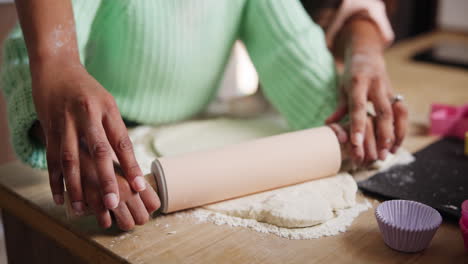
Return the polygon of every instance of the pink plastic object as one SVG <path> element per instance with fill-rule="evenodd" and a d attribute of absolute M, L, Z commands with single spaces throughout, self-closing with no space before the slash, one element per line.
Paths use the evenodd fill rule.
<path fill-rule="evenodd" d="M 468 250 L 468 200 L 465 200 L 462 204 L 461 209 L 462 207 L 462 216 L 460 219 L 459 223 L 465 246 L 465 249 Z"/>
<path fill-rule="evenodd" d="M 442 222 L 442 217 L 436 210 L 428 206 L 418 202 L 406 200 L 392 200 L 381 203 L 377 208 L 375 213 L 380 230 L 383 236 L 384 243 L 391 248 L 399 251 L 411 253 L 421 251 L 428 247 L 437 230 Z"/>
<path fill-rule="evenodd" d="M 430 119 L 431 123 L 430 132 L 431 134 L 443 136 L 448 137 L 456 137 L 464 140 L 465 134 L 468 130 L 468 104 L 460 107 L 450 105 L 438 104 L 433 104 L 431 110 Z"/>

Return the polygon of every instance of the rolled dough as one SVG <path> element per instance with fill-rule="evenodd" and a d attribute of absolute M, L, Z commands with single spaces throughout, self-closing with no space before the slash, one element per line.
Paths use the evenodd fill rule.
<path fill-rule="evenodd" d="M 163 156 L 174 156 L 191 152 L 211 149 L 258 138 L 265 137 L 281 133 L 286 131 L 286 125 L 279 119 L 273 118 L 249 119 L 227 119 L 223 118 L 199 121 L 193 121 L 167 127 L 156 131 L 153 135 L 153 147 L 157 152 Z"/>
<path fill-rule="evenodd" d="M 336 209 L 343 209 L 355 205 L 357 186 L 351 175 L 345 173 L 341 173 L 336 176 L 308 182 L 297 185 L 261 193 L 240 198 L 210 205 L 203 207 L 206 209 L 237 217 L 252 219 L 282 227 L 294 228 L 303 227 L 308 227 L 322 223 L 334 217 Z"/>

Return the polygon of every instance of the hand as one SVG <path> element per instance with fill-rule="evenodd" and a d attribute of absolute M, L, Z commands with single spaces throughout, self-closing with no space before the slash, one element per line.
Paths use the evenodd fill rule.
<path fill-rule="evenodd" d="M 129 185 L 126 179 L 116 171 L 116 177 L 120 195 L 120 201 L 118 206 L 112 210 L 119 228 L 126 231 L 131 230 L 135 225 L 143 225 L 149 220 L 149 216 L 160 207 L 160 203 L 159 199 L 153 188 L 147 182 L 145 190 L 139 193 L 132 190 Z M 99 194 L 99 180 L 97 166 L 92 162 L 92 158 L 85 149 L 80 157 L 80 171 L 82 175 L 83 182 L 84 196 L 86 203 L 92 210 L 95 215 L 100 226 L 104 228 L 110 227 L 112 222 L 109 210 L 105 207 Z"/>
<path fill-rule="evenodd" d="M 406 133 L 407 111 L 402 102 L 391 103 L 394 93 L 390 85 L 385 66 L 383 55 L 381 51 L 369 49 L 355 49 L 345 56 L 345 69 L 342 81 L 342 88 L 340 101 L 337 111 L 330 116 L 325 123 L 330 124 L 340 121 L 349 111 L 351 123 L 350 126 L 350 141 L 352 145 L 351 156 L 354 162 L 359 164 L 374 157 L 374 144 L 376 147 L 376 152 L 379 160 L 384 160 L 389 150 L 394 154 L 402 142 Z M 376 112 L 375 129 L 373 124 L 367 119 L 367 104 L 369 100 L 372 103 Z M 370 140 L 369 138 L 375 135 L 375 140 Z"/>
<path fill-rule="evenodd" d="M 371 117 L 367 117 L 366 122 L 365 133 L 365 137 L 363 142 L 364 152 L 365 154 L 362 163 L 355 165 L 361 165 L 368 166 L 375 162 L 378 158 L 376 141 L 374 127 L 374 121 Z M 343 125 L 336 123 L 332 123 L 328 125 L 335 133 L 341 146 L 343 147 L 344 152 L 344 156 L 351 152 L 353 148 L 349 140 L 349 124 Z"/>
<path fill-rule="evenodd" d="M 39 120 L 45 136 L 47 151 L 47 159 L 51 190 L 56 204 L 63 204 L 63 178 L 74 210 L 78 215 L 84 211 L 82 181 L 90 180 L 79 176 L 85 176 L 88 174 L 81 174 L 82 162 L 93 164 L 96 168 L 100 188 L 96 192 L 102 199 L 106 209 L 116 209 L 119 204 L 119 186 L 114 172 L 111 152 L 114 150 L 123 169 L 125 176 L 135 191 L 143 191 L 146 186 L 140 169 L 135 159 L 130 139 L 113 97 L 94 79 L 86 71 L 80 63 L 55 63 L 48 65 L 35 66 L 32 70 L 33 97 Z M 92 159 L 82 160 L 83 151 L 79 148 L 80 142 L 87 147 Z"/>

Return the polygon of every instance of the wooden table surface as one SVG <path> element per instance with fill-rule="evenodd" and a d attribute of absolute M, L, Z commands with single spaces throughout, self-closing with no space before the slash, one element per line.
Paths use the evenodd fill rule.
<path fill-rule="evenodd" d="M 209 223 L 198 223 L 194 220 L 171 215 L 154 218 L 146 225 L 128 233 L 122 233 L 114 229 L 106 231 L 99 230 L 93 218 L 84 219 L 71 223 L 66 221 L 64 209 L 56 206 L 52 202 L 46 173 L 34 170 L 17 163 L 11 163 L 0 167 L 0 206 L 9 213 L 52 239 L 77 256 L 90 263 L 108 263 L 121 262 L 142 263 L 171 263 L 175 262 L 194 263 L 305 263 L 468 263 L 468 253 L 464 251 L 461 236 L 456 224 L 444 222 L 434 238 L 430 248 L 421 253 L 413 254 L 400 253 L 390 249 L 383 244 L 373 213 L 373 208 L 357 217 L 348 231 L 336 236 L 310 240 L 290 240 L 267 234 L 258 233 L 245 228 L 234 228 L 227 226 L 219 226 Z M 412 151 L 418 150 L 436 139 L 426 136 L 429 106 L 431 102 L 459 104 L 468 102 L 468 72 L 464 70 L 413 62 L 408 58 L 411 54 L 435 41 L 447 39 L 458 40 L 468 43 L 468 37 L 447 33 L 435 33 L 395 45 L 387 53 L 388 69 L 395 89 L 404 95 L 410 111 L 411 128 L 405 146 Z M 372 201 L 374 209 L 378 202 L 368 197 Z M 175 234 L 167 233 L 176 230 Z"/>

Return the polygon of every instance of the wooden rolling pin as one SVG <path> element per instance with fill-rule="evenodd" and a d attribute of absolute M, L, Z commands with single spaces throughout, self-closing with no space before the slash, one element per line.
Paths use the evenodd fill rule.
<path fill-rule="evenodd" d="M 339 142 L 334 132 L 329 127 L 320 127 L 268 137 L 206 151 L 194 152 L 172 157 L 155 159 L 152 164 L 152 173 L 146 176 L 150 184 L 156 189 L 161 201 L 160 213 L 169 213 L 243 196 L 333 175 L 339 171 L 341 163 L 341 154 Z M 67 212 L 71 212 L 69 203 Z"/>

